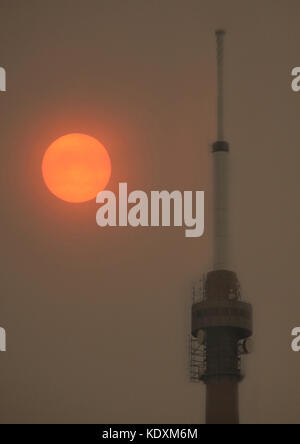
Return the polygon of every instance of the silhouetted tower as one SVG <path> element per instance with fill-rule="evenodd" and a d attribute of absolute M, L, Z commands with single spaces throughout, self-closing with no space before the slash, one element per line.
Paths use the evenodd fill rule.
<path fill-rule="evenodd" d="M 194 301 L 192 308 L 192 333 L 203 347 L 203 371 L 198 376 L 206 385 L 206 424 L 239 424 L 238 385 L 243 376 L 241 370 L 241 354 L 250 352 L 248 339 L 252 334 L 252 309 L 251 305 L 240 300 L 239 282 L 236 273 L 229 270 L 228 253 L 228 168 L 229 144 L 223 140 L 223 41 L 225 32 L 219 29 L 216 33 L 217 43 L 217 67 L 218 95 L 217 113 L 218 137 L 212 148 L 214 163 L 214 269 L 207 274 L 204 281 L 204 298 L 200 301 Z"/>

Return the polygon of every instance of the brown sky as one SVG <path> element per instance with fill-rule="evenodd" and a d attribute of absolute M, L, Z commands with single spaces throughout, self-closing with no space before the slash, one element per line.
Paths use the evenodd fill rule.
<path fill-rule="evenodd" d="M 253 303 L 255 311 L 255 352 L 247 361 L 247 376 L 240 389 L 241 419 L 243 423 L 299 423 L 300 391 L 300 355 L 290 351 L 291 329 L 300 325 L 299 260 L 299 168 L 300 154 L 299 131 L 300 94 L 291 92 L 291 68 L 300 65 L 300 3 L 296 0 L 138 0 L 50 0 L 0 0 L 0 65 L 7 69 L 7 92 L 0 95 L 1 234 L 0 325 L 8 331 L 8 352 L 0 354 L 0 423 L 78 422 L 89 423 L 196 423 L 204 419 L 205 388 L 187 381 L 187 347 L 189 304 L 192 282 L 211 267 L 212 220 L 210 214 L 212 174 L 209 144 L 215 139 L 215 55 L 214 28 L 222 26 L 228 30 L 226 41 L 226 137 L 231 143 L 232 177 L 232 265 L 239 275 L 245 299 Z M 205 190 L 206 225 L 204 238 L 187 240 L 181 228 L 98 228 L 95 222 L 96 204 L 67 204 L 52 196 L 43 184 L 40 167 L 44 150 L 57 137 L 74 131 L 87 133 L 99 139 L 108 148 L 112 161 L 112 177 L 108 188 L 115 191 L 119 182 L 126 181 L 131 190 Z"/>

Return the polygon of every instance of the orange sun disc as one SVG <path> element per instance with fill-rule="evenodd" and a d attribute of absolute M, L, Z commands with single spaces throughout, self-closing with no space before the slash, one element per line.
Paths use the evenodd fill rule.
<path fill-rule="evenodd" d="M 73 133 L 61 137 L 57 139 L 49 146 L 44 155 L 42 163 L 42 173 L 45 183 L 48 188 L 54 195 L 63 200 L 69 202 L 83 202 L 91 200 L 95 198 L 97 194 L 105 188 L 111 176 L 111 163 L 109 155 L 105 148 L 99 141 L 92 137 L 84 134 L 77 133 Z"/>

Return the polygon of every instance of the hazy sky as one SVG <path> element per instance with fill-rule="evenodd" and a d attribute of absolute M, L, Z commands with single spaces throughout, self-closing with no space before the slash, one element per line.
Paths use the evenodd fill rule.
<path fill-rule="evenodd" d="M 27 0 L 0 0 L 0 65 L 7 70 L 7 93 L 0 93 L 1 237 L 0 325 L 7 330 L 8 352 L 0 354 L 0 422 L 143 423 L 196 423 L 204 420 L 205 386 L 188 382 L 188 340 L 189 308 L 192 282 L 211 268 L 212 248 L 212 220 L 211 215 L 212 159 L 209 146 L 215 138 L 215 27 L 226 27 L 226 104 L 225 135 L 231 146 L 232 178 L 232 267 L 239 273 L 244 299 L 253 303 L 255 316 L 255 351 L 246 364 L 247 377 L 240 387 L 241 422 L 246 423 L 299 423 L 300 393 L 300 354 L 291 352 L 291 329 L 300 325 L 299 242 L 299 172 L 300 150 L 299 135 L 300 95 L 291 91 L 291 68 L 300 65 L 300 3 L 296 0 L 94 0 Z M 98 138 L 106 147 L 112 159 L 112 176 L 108 188 L 116 192 L 119 182 L 128 182 L 129 190 L 205 190 L 205 236 L 198 239 L 186 239 L 182 228 L 99 228 L 95 221 L 97 203 L 68 204 L 55 198 L 45 187 L 41 175 L 41 162 L 44 151 L 54 139 L 69 132 L 83 132 Z"/>

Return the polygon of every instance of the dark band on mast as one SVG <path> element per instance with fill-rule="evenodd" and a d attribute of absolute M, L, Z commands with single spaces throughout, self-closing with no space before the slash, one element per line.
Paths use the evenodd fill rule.
<path fill-rule="evenodd" d="M 213 142 L 212 150 L 213 152 L 217 152 L 222 151 L 229 152 L 229 144 L 225 141 L 218 141 L 214 143 Z"/>

